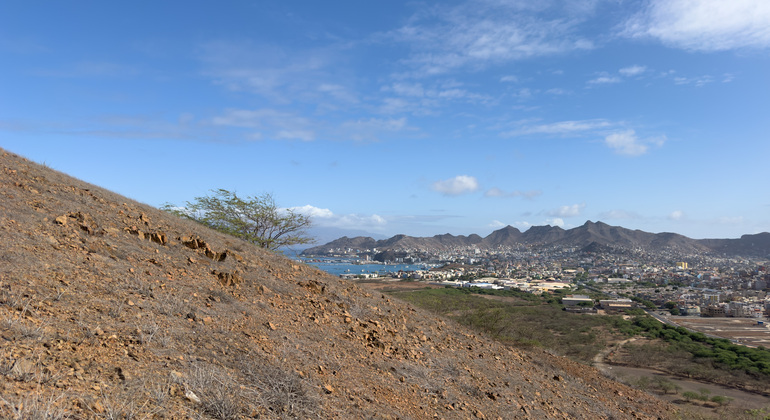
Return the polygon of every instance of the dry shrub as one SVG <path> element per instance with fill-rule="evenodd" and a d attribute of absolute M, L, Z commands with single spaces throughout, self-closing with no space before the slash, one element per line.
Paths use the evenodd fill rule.
<path fill-rule="evenodd" d="M 22 397 L 15 401 L 10 401 L 0 396 L 0 417 L 9 419 L 22 420 L 56 420 L 69 418 L 68 412 L 65 409 L 58 407 L 58 401 L 62 399 L 64 395 L 54 396 L 30 395 Z"/>
<path fill-rule="evenodd" d="M 216 419 L 223 420 L 233 420 L 238 418 L 244 409 L 241 404 L 243 397 L 239 384 L 220 368 L 212 365 L 197 365 L 193 367 L 188 383 L 189 391 L 192 391 L 200 400 L 200 405 L 203 412 L 208 415 Z"/>
<path fill-rule="evenodd" d="M 241 360 L 242 370 L 252 388 L 258 403 L 271 412 L 281 418 L 305 418 L 318 417 L 319 399 L 317 395 L 296 372 L 257 358 Z"/>

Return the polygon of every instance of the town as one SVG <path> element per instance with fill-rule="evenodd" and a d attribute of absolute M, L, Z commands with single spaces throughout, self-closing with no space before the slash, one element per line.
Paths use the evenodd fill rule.
<path fill-rule="evenodd" d="M 686 254 L 669 251 L 656 252 L 618 247 L 598 247 L 594 250 L 579 249 L 575 247 L 537 247 L 520 245 L 516 247 L 503 247 L 493 250 L 485 250 L 474 247 L 457 247 L 451 250 L 402 249 L 397 251 L 382 252 L 376 248 L 370 249 L 343 248 L 331 250 L 330 256 L 347 259 L 352 264 L 370 264 L 387 255 L 390 264 L 410 264 L 421 269 L 374 273 L 344 273 L 341 277 L 351 279 L 374 279 L 411 280 L 446 286 L 497 289 L 515 289 L 536 294 L 557 292 L 564 297 L 566 292 L 579 290 L 601 292 L 611 298 L 595 301 L 583 293 L 561 299 L 566 307 L 579 305 L 584 311 L 594 307 L 616 310 L 640 305 L 648 309 L 661 308 L 672 315 L 759 318 L 770 314 L 770 296 L 767 292 L 770 279 L 767 260 L 756 258 L 728 257 L 700 254 Z"/>

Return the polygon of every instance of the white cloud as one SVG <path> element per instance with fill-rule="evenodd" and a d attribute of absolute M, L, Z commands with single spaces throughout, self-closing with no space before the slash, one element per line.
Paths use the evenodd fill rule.
<path fill-rule="evenodd" d="M 525 126 L 518 129 L 503 133 L 504 136 L 516 136 L 534 134 L 550 134 L 554 135 L 573 134 L 571 133 L 590 131 L 609 127 L 613 125 L 609 121 L 601 119 L 595 119 L 593 120 L 563 121 L 554 123 L 537 125 Z"/>
<path fill-rule="evenodd" d="M 647 70 L 645 66 L 635 65 L 627 67 L 623 68 L 622 67 L 619 71 L 620 74 L 627 77 L 631 77 L 639 75 L 643 73 Z"/>
<path fill-rule="evenodd" d="M 641 155 L 647 152 L 648 147 L 645 145 L 640 143 L 636 135 L 634 130 L 623 131 L 625 132 L 614 133 L 605 137 L 605 141 L 606 145 L 613 149 L 616 153 L 624 155 L 635 156 Z"/>
<path fill-rule="evenodd" d="M 506 196 L 506 193 L 498 188 L 494 187 L 486 191 L 484 195 L 488 197 L 501 197 Z"/>
<path fill-rule="evenodd" d="M 381 228 L 387 224 L 387 220 L 381 216 L 376 214 L 368 215 L 351 214 L 341 215 L 334 214 L 330 209 L 320 208 L 310 205 L 289 208 L 293 211 L 310 217 L 314 225 L 321 227 L 331 227 L 347 229 Z"/>
<path fill-rule="evenodd" d="M 675 210 L 669 214 L 667 218 L 670 220 L 678 221 L 683 219 L 685 216 L 684 212 L 680 210 Z"/>
<path fill-rule="evenodd" d="M 519 81 L 518 77 L 517 77 L 513 75 L 509 75 L 501 77 L 500 81 L 503 82 L 507 82 L 514 83 Z"/>
<path fill-rule="evenodd" d="M 499 229 L 503 228 L 507 226 L 508 225 L 498 220 L 493 220 L 488 226 L 493 229 Z"/>
<path fill-rule="evenodd" d="M 650 145 L 661 146 L 665 143 L 666 137 L 662 136 L 645 139 L 639 139 L 634 130 L 627 130 L 610 134 L 605 137 L 605 144 L 612 149 L 618 154 L 629 156 L 639 156 L 648 152 Z"/>
<path fill-rule="evenodd" d="M 550 216 L 559 217 L 570 217 L 579 216 L 582 212 L 586 205 L 584 203 L 580 204 L 567 205 L 562 206 L 557 209 L 549 211 L 547 214 Z"/>
<path fill-rule="evenodd" d="M 602 75 L 594 79 L 588 81 L 587 83 L 591 85 L 612 84 L 621 82 L 620 78 L 616 76 L 604 75 Z"/>
<path fill-rule="evenodd" d="M 458 195 L 473 192 L 479 189 L 479 183 L 475 177 L 464 175 L 460 175 L 453 178 L 436 182 L 432 184 L 432 189 L 445 195 Z"/>
<path fill-rule="evenodd" d="M 548 219 L 547 218 L 546 223 L 552 226 L 564 227 L 565 223 L 563 219 L 559 218 L 551 218 L 553 219 Z"/>
<path fill-rule="evenodd" d="M 332 218 L 334 215 L 332 211 L 328 209 L 319 208 L 311 205 L 304 205 L 306 206 L 293 207 L 289 209 L 295 212 L 313 218 Z"/>
<path fill-rule="evenodd" d="M 622 28 L 622 35 L 637 38 L 655 38 L 668 45 L 688 50 L 709 51 L 719 51 L 743 48 L 755 48 L 764 49 L 770 47 L 770 2 L 762 0 L 651 0 L 645 5 L 644 9 L 626 22 Z"/>
<path fill-rule="evenodd" d="M 531 223 L 526 221 L 517 221 L 513 223 L 513 226 L 518 228 L 523 231 L 533 226 L 535 226 Z"/>

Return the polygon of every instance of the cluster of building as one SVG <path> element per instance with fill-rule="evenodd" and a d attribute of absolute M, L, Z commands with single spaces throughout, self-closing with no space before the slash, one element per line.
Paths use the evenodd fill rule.
<path fill-rule="evenodd" d="M 533 293 L 548 293 L 563 289 L 570 290 L 581 285 L 619 298 L 597 303 L 598 307 L 614 309 L 633 307 L 635 303 L 625 297 L 633 296 L 638 301 L 652 302 L 658 307 L 675 308 L 680 315 L 710 316 L 757 317 L 770 313 L 770 261 L 721 257 L 710 255 L 681 255 L 670 251 L 652 252 L 644 250 L 613 249 L 609 252 L 584 252 L 571 247 L 532 248 L 520 247 L 515 249 L 485 250 L 459 248 L 455 250 L 430 252 L 425 250 L 406 252 L 403 257 L 411 261 L 432 264 L 435 268 L 391 273 L 393 277 L 461 287 L 516 289 Z M 563 299 L 568 307 L 573 300 Z"/>

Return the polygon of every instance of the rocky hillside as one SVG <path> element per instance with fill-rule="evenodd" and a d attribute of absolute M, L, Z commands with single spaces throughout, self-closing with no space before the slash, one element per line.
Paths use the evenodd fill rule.
<path fill-rule="evenodd" d="M 460 247 L 475 247 L 481 249 L 495 249 L 499 247 L 509 247 L 526 246 L 530 249 L 536 247 L 567 246 L 581 248 L 589 246 L 605 248 L 645 249 L 649 251 L 666 250 L 686 254 L 710 253 L 717 255 L 770 257 L 770 233 L 762 233 L 754 235 L 744 235 L 738 239 L 710 239 L 696 240 L 678 234 L 665 232 L 656 234 L 609 225 L 605 223 L 587 221 L 584 225 L 567 230 L 554 226 L 534 226 L 523 232 L 510 226 L 498 230 L 483 238 L 477 235 L 463 236 L 455 236 L 447 234 L 423 238 L 398 235 L 389 239 L 377 241 L 369 237 L 341 238 L 326 244 L 306 249 L 303 255 L 324 255 L 339 254 L 346 249 L 370 249 L 377 248 L 379 252 L 390 251 L 420 250 L 425 251 L 444 251 L 456 249 Z"/>
<path fill-rule="evenodd" d="M 51 170 L 0 150 L 0 418 L 218 418 L 367 418 L 380 419 L 469 418 L 650 419 L 670 416 L 671 407 L 651 396 L 606 379 L 594 369 L 536 350 L 527 352 L 501 345 L 408 305 L 276 255 Z"/>

